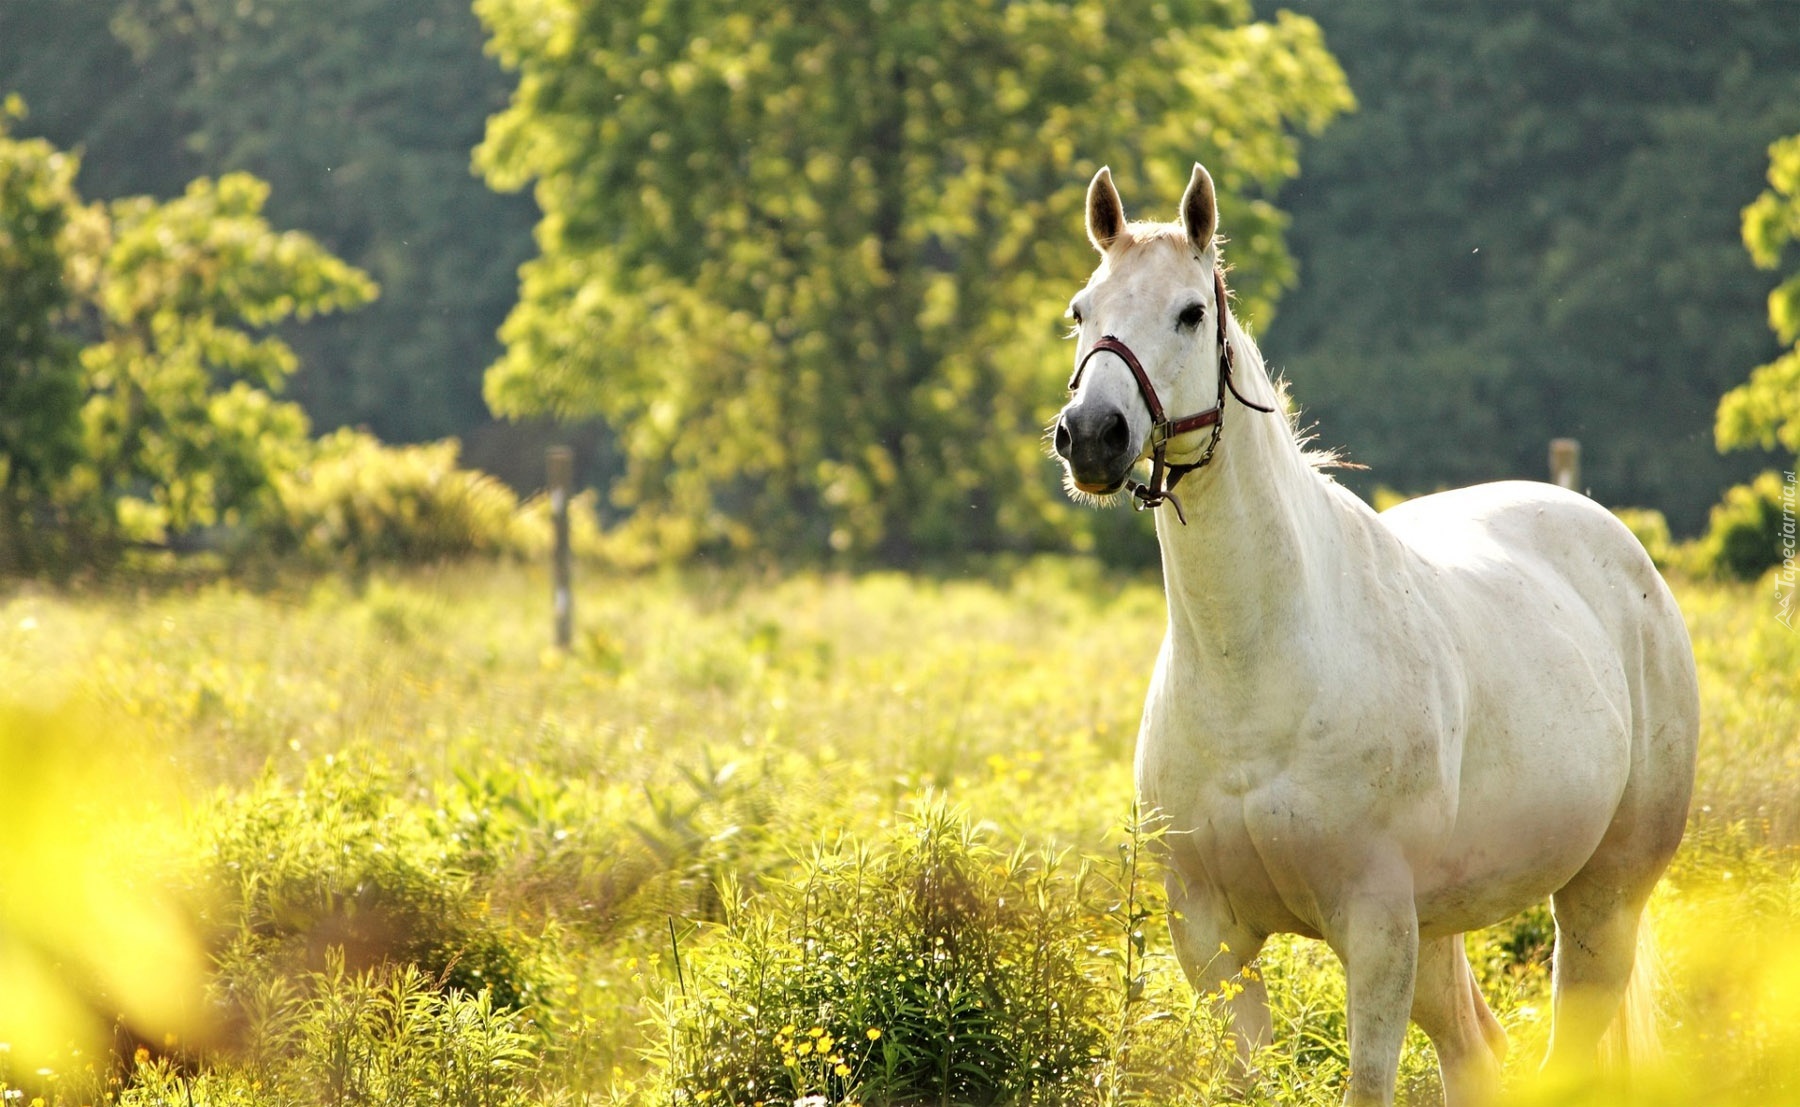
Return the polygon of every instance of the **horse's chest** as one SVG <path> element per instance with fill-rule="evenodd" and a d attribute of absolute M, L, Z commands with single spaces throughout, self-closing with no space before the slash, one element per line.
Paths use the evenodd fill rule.
<path fill-rule="evenodd" d="M 1259 931 L 1315 934 L 1323 922 L 1322 902 L 1330 902 L 1345 874 L 1357 870 L 1385 837 L 1442 821 L 1429 815 L 1442 808 L 1440 788 L 1425 741 L 1372 740 L 1354 719 L 1321 729 L 1305 711 L 1293 718 L 1268 720 L 1254 730 L 1213 725 L 1199 734 L 1152 697 L 1139 738 L 1136 772 L 1140 803 L 1158 816 L 1171 869 L 1191 888 L 1229 905 L 1232 915 Z"/>
<path fill-rule="evenodd" d="M 1162 842 L 1166 862 L 1191 893 L 1200 893 L 1212 902 L 1228 906 L 1231 915 L 1252 930 L 1263 933 L 1288 932 L 1316 934 L 1320 921 L 1310 880 L 1294 860 L 1323 848 L 1303 820 L 1267 818 L 1270 810 L 1283 807 L 1279 788 L 1251 788 L 1243 794 L 1202 793 L 1181 812 L 1169 811 Z"/>
<path fill-rule="evenodd" d="M 1292 859 L 1315 851 L 1323 844 L 1321 828 L 1302 797 L 1277 769 L 1258 763 L 1216 764 L 1205 758 L 1179 756 L 1179 751 L 1147 742 L 1140 744 L 1138 771 L 1140 802 L 1160 825 L 1166 862 L 1191 892 L 1230 906 L 1231 914 L 1260 932 L 1312 932 L 1316 927 L 1305 879 Z"/>

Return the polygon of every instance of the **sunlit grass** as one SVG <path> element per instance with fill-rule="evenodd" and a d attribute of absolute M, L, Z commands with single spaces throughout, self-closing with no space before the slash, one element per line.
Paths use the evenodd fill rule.
<path fill-rule="evenodd" d="M 632 1100 L 673 1089 L 655 1054 L 672 998 L 695 986 L 676 967 L 727 966 L 749 938 L 729 932 L 815 864 L 820 843 L 891 843 L 923 803 L 980 834 L 979 857 L 1064 856 L 1057 880 L 1114 867 L 1131 809 L 1131 752 L 1144 685 L 1162 630 L 1161 596 L 1152 580 L 1109 580 L 1093 563 L 1041 561 L 969 581 L 692 574 L 580 581 L 576 649 L 549 650 L 549 586 L 538 572 L 475 565 L 344 582 L 316 578 L 257 592 L 226 584 L 82 595 L 20 591 L 0 601 L 0 663 L 23 710 L 72 700 L 100 734 L 123 735 L 183 800 L 185 833 L 146 863 L 145 880 L 182 889 L 214 964 L 210 999 L 233 1049 L 152 1057 L 88 1079 L 35 1077 L 36 1065 L 0 1061 L 0 1081 L 61 1102 L 156 1102 L 173 1087 L 212 1103 L 320 1102 L 368 1073 L 333 1068 L 313 1052 L 330 1006 L 414 993 L 420 1021 L 404 1045 L 370 1030 L 367 1056 L 428 1083 L 430 1049 L 467 1046 L 450 1024 L 476 1014 L 426 997 L 447 983 L 520 1005 L 482 1032 L 503 1045 L 525 1034 L 534 1056 L 471 1102 Z M 1800 1103 L 1800 876 L 1800 644 L 1756 587 L 1686 583 L 1678 589 L 1696 639 L 1706 716 L 1692 834 L 1653 907 L 1664 956 L 1667 1062 L 1631 1085 L 1640 1102 Z M 1118 975 L 1131 933 L 1108 930 L 1112 901 L 1057 884 L 1055 893 L 1094 935 L 1092 959 L 1071 968 L 1115 1002 L 1084 1007 L 1106 1055 L 1095 1059 L 1094 1102 L 1202 1102 L 1219 1093 L 1220 1026 L 1188 993 L 1163 937 L 1158 881 L 1146 872 L 1133 879 L 1148 918 L 1131 972 Z M 1322 945 L 1278 940 L 1265 956 L 1278 1034 L 1255 1103 L 1336 1103 L 1344 1070 L 1341 972 Z M 1547 919 L 1541 911 L 1471 938 L 1471 959 L 1513 1043 L 1506 1078 L 1521 1102 L 1602 1102 L 1607 1091 L 1537 1087 L 1534 1073 L 1548 1027 Z M 57 785 L 23 783 L 13 802 L 51 809 L 6 829 L 32 849 L 89 850 L 91 838 L 56 836 L 58 811 L 113 805 L 97 756 L 83 755 Z M 55 903 L 75 869 L 61 865 L 7 882 L 7 933 L 21 932 L 17 904 Z M 1415 1031 L 1402 1071 L 1404 1102 L 1438 1102 L 1431 1055 Z M 995 940 L 994 949 L 1051 948 L 1027 929 Z M 792 1087 L 843 1090 L 858 1083 L 820 1072 Z M 382 965 L 397 957 L 419 966 L 418 979 Z M 117 1006 L 147 1028 L 166 1017 Z M 53 891 L 21 899 L 20 883 Z"/>

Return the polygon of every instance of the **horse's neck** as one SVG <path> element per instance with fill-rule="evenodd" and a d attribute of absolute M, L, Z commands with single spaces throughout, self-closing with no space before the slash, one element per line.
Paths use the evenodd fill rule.
<path fill-rule="evenodd" d="M 1212 682 L 1242 680 L 1254 667 L 1291 663 L 1295 649 L 1311 639 L 1323 588 L 1331 587 L 1329 565 L 1342 557 L 1344 514 L 1329 486 L 1303 454 L 1282 414 L 1262 414 L 1228 398 L 1224 429 L 1212 464 L 1192 475 L 1181 489 L 1189 522 L 1184 527 L 1170 509 L 1159 510 L 1157 521 L 1170 621 L 1171 646 Z M 1246 338 L 1239 339 L 1239 384 L 1249 399 L 1268 404 L 1275 392 Z"/>

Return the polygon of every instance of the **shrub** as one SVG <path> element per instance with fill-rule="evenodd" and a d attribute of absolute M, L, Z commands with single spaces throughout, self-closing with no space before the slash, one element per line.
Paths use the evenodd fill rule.
<path fill-rule="evenodd" d="M 789 1102 L 808 1096 L 867 1104 L 946 1102 L 965 1104 L 1061 1102 L 1092 1090 L 1112 1046 L 1110 1027 L 1122 1001 L 1114 978 L 1093 955 L 1106 911 L 1088 900 L 1098 889 L 1085 866 L 1071 874 L 1052 856 L 1001 853 L 964 820 L 935 806 L 921 812 L 877 846 L 840 841 L 818 846 L 793 877 L 747 902 L 729 893 L 725 926 L 690 948 L 678 949 L 679 987 L 660 1007 L 660 1102 Z"/>
<path fill-rule="evenodd" d="M 489 919 L 453 832 L 433 822 L 430 810 L 395 798 L 393 781 L 384 767 L 367 756 L 315 761 L 297 791 L 270 779 L 213 812 L 203 834 L 204 861 L 196 877 L 198 897 L 212 916 L 212 938 L 220 971 L 216 986 L 226 1007 L 242 1012 L 259 982 L 272 974 L 290 977 L 325 971 L 334 957 L 345 962 L 352 973 L 383 965 L 416 966 L 443 989 L 487 995 L 502 1008 L 522 1005 L 531 986 L 498 924 Z"/>
<path fill-rule="evenodd" d="M 1721 577 L 1751 580 L 1782 561 L 1784 505 L 1791 511 L 1793 502 L 1782 474 L 1772 470 L 1763 472 L 1749 483 L 1732 487 L 1711 511 L 1708 530 L 1697 543 L 1694 556 L 1697 570 Z"/>
<path fill-rule="evenodd" d="M 263 983 L 245 1015 L 248 1043 L 240 1064 L 204 1067 L 192 1073 L 140 1049 L 132 1066 L 132 1079 L 118 1096 L 119 1107 L 156 1107 L 181 1103 L 235 1107 L 379 1104 L 388 1107 L 458 1104 L 462 1107 L 504 1107 L 536 1101 L 529 1086 L 537 1066 L 536 1043 L 519 1016 L 495 1005 L 489 993 L 444 992 L 415 967 L 386 967 L 352 974 L 338 955 L 322 970 L 292 981 L 277 977 Z"/>
<path fill-rule="evenodd" d="M 379 562 L 414 563 L 477 555 L 500 555 L 519 551 L 524 545 L 517 497 L 500 482 L 480 472 L 457 467 L 459 445 L 453 438 L 425 445 L 387 446 L 366 433 L 345 428 L 319 440 L 310 462 L 275 478 L 280 514 L 270 528 L 269 543 L 279 552 L 300 554 L 304 559 L 327 564 L 348 562 L 358 566 Z"/>

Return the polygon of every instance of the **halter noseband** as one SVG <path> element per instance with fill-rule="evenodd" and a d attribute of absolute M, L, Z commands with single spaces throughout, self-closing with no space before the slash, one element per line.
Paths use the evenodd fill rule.
<path fill-rule="evenodd" d="M 1231 377 L 1234 359 L 1228 339 L 1226 293 L 1221 273 L 1215 267 L 1216 327 L 1219 352 L 1218 395 L 1213 407 L 1173 421 L 1167 417 L 1156 390 L 1135 354 L 1123 341 L 1112 335 L 1102 336 L 1082 358 L 1068 384 L 1071 394 L 1078 388 L 1089 359 L 1103 351 L 1117 355 L 1131 371 L 1151 416 L 1151 471 L 1147 483 L 1128 480 L 1125 485 L 1135 499 L 1137 510 L 1153 509 L 1165 501 L 1172 504 L 1181 523 L 1186 524 L 1185 514 L 1172 489 L 1187 474 L 1204 467 L 1211 461 L 1220 439 L 1226 389 L 1247 408 L 1269 414 L 1275 409 L 1247 400 L 1238 392 Z M 1213 432 L 1198 461 L 1184 464 L 1167 464 L 1164 457 L 1169 439 L 1210 426 Z"/>

